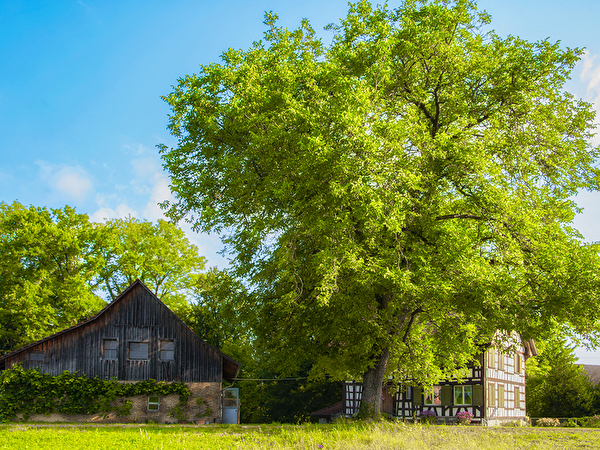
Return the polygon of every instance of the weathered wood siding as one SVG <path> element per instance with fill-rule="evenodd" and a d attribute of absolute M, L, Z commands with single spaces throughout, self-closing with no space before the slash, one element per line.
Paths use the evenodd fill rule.
<path fill-rule="evenodd" d="M 223 354 L 200 339 L 172 312 L 139 282 L 133 285 L 131 289 L 112 303 L 96 318 L 82 326 L 70 329 L 10 357 L 6 361 L 6 368 L 20 362 L 24 368 L 38 367 L 42 372 L 57 375 L 66 370 L 72 372 L 79 371 L 90 378 L 97 377 L 105 379 L 115 377 L 121 380 L 139 380 L 154 379 L 160 381 L 205 382 L 221 382 L 223 374 Z M 148 359 L 134 360 L 129 357 L 129 342 L 148 342 Z M 159 344 L 160 340 L 169 340 L 174 342 L 174 359 L 169 361 L 159 360 Z M 104 359 L 103 354 L 103 343 L 105 339 L 117 339 L 117 359 Z M 31 352 L 43 352 L 43 361 L 31 360 Z"/>

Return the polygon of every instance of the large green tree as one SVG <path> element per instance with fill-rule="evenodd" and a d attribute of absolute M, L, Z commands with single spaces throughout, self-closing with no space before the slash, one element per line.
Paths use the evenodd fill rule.
<path fill-rule="evenodd" d="M 12 205 L 0 203 L 0 354 L 49 335 L 74 324 L 98 311 L 105 303 L 95 293 L 95 277 L 102 263 L 94 251 L 97 233 L 86 215 L 76 213 L 73 208 L 54 209 L 26 207 L 15 201 Z"/>
<path fill-rule="evenodd" d="M 533 43 L 514 37 L 503 38 L 489 30 L 490 17 L 468 0 L 406 1 L 398 8 L 373 7 L 366 0 L 350 6 L 346 19 L 330 27 L 335 36 L 328 47 L 318 39 L 306 20 L 293 32 L 278 26 L 276 15 L 267 13 L 265 39 L 244 50 L 227 50 L 220 63 L 202 66 L 197 74 L 184 76 L 165 99 L 171 107 L 170 130 L 178 140 L 176 148 L 161 147 L 165 168 L 170 172 L 176 201 L 165 204 L 172 219 L 187 218 L 197 230 L 222 232 L 236 271 L 253 288 L 255 313 L 260 320 L 255 330 L 258 347 L 266 350 L 277 368 L 292 373 L 303 360 L 315 359 L 311 375 L 363 379 L 363 405 L 376 405 L 385 376 L 430 383 L 442 377 L 457 377 L 480 345 L 498 330 L 518 330 L 524 337 L 539 337 L 560 326 L 593 342 L 598 338 L 598 248 L 584 244 L 571 224 L 577 209 L 572 199 L 579 189 L 598 189 L 598 171 L 594 166 L 599 150 L 589 144 L 594 117 L 591 107 L 564 91 L 564 84 L 582 51 L 545 40 Z"/>

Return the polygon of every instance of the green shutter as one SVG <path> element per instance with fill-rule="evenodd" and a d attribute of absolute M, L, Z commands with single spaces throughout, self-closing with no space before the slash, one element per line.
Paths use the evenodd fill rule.
<path fill-rule="evenodd" d="M 452 392 L 453 390 L 451 386 L 442 386 L 441 389 L 441 402 L 443 406 L 448 406 L 452 405 Z"/>
<path fill-rule="evenodd" d="M 418 387 L 414 387 L 412 390 L 413 396 L 413 405 L 417 406 L 421 406 L 423 403 L 422 393 L 422 389 Z"/>
<path fill-rule="evenodd" d="M 483 390 L 483 386 L 481 385 L 474 385 L 473 388 L 473 403 L 475 406 L 479 406 L 483 405 L 483 396 L 484 398 Z"/>

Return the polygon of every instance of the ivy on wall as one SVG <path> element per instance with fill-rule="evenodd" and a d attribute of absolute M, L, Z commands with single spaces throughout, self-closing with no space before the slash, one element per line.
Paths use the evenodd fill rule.
<path fill-rule="evenodd" d="M 117 398 L 125 398 L 140 395 L 155 395 L 164 396 L 172 394 L 179 394 L 179 404 L 186 404 L 191 394 L 187 386 L 181 382 L 170 383 L 147 380 L 131 383 L 121 383 L 114 379 L 104 380 L 97 378 L 90 379 L 78 373 L 65 372 L 56 376 L 41 373 L 38 369 L 24 369 L 18 364 L 0 374 L 0 419 L 11 420 L 21 413 L 25 421 L 33 414 L 49 414 L 54 412 L 65 414 L 101 414 L 105 416 L 112 412 L 122 415 L 128 415 L 132 406 L 130 401 L 117 402 Z"/>

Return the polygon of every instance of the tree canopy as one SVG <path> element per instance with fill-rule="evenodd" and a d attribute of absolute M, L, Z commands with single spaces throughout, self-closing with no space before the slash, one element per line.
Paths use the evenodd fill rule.
<path fill-rule="evenodd" d="M 330 45 L 324 45 L 305 19 L 296 31 L 278 27 L 276 14 L 265 14 L 265 37 L 246 50 L 227 50 L 219 63 L 202 66 L 197 74 L 184 76 L 165 99 L 172 109 L 169 128 L 178 141 L 174 148 L 162 146 L 163 165 L 170 172 L 176 201 L 164 203 L 171 219 L 187 218 L 197 230 L 221 232 L 237 273 L 254 289 L 253 311 L 257 316 L 256 339 L 280 369 L 297 370 L 301 360 L 314 358 L 311 376 L 330 375 L 338 379 L 363 378 L 363 403 L 376 404 L 384 376 L 424 383 L 455 377 L 497 330 L 516 330 L 526 337 L 541 337 L 560 327 L 595 343 L 598 336 L 598 248 L 584 243 L 571 224 L 577 209 L 572 197 L 581 189 L 598 190 L 597 148 L 590 146 L 594 116 L 591 106 L 564 91 L 564 84 L 583 50 L 564 48 L 548 40 L 529 42 L 513 36 L 502 38 L 489 29 L 490 17 L 469 0 L 405 1 L 396 10 L 364 1 L 351 5 L 347 17 L 329 28 L 335 34 Z"/>
<path fill-rule="evenodd" d="M 94 280 L 102 260 L 93 252 L 97 233 L 85 214 L 77 214 L 73 208 L 54 209 L 27 207 L 15 202 L 11 205 L 0 203 L 0 303 L 0 354 L 41 338 L 74 324 L 100 310 L 105 303 L 94 292 L 95 284 Z"/>

